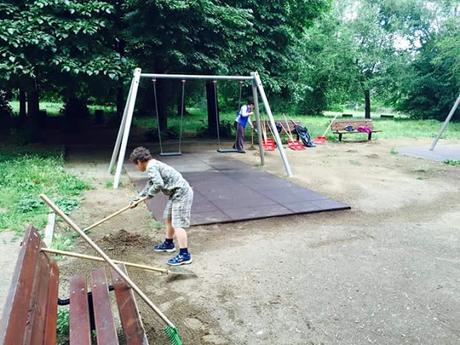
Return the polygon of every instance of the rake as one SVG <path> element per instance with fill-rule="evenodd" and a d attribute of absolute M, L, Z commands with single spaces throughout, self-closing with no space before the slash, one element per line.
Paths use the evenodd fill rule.
<path fill-rule="evenodd" d="M 147 265 L 117 260 L 113 260 L 113 262 L 119 264 L 123 264 L 128 267 L 138 268 L 144 270 L 157 272 L 169 275 L 184 275 L 197 276 L 193 271 L 188 270 L 181 267 L 174 267 L 170 269 L 159 268 Z M 79 258 L 88 260 L 102 262 L 106 261 L 100 257 L 87 255 L 68 251 L 64 251 L 55 249 L 47 248 L 41 248 L 40 250 L 44 252 L 56 255 L 60 255 Z"/>
<path fill-rule="evenodd" d="M 63 211 L 59 209 L 57 205 L 52 202 L 46 195 L 40 193 L 40 198 L 58 215 L 78 233 L 99 255 L 103 258 L 105 262 L 111 266 L 125 281 L 146 303 L 163 321 L 166 325 L 164 329 L 165 334 L 167 335 L 172 345 L 183 345 L 183 343 L 176 327 L 148 297 L 144 293 L 131 279 L 128 275 L 119 268 L 111 258 L 107 256 L 103 250 L 87 235 L 82 230 L 78 225 L 73 222 L 71 218 L 66 215 Z"/>

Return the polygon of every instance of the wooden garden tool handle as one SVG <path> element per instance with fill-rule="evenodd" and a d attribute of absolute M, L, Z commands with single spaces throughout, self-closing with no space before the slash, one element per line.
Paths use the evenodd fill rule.
<path fill-rule="evenodd" d="M 102 249 L 74 223 L 70 217 L 69 217 L 61 210 L 44 194 L 40 194 L 40 198 L 58 215 L 76 231 L 98 254 L 122 277 L 125 281 L 147 304 L 169 327 L 175 328 L 174 324 L 164 315 L 161 311 L 142 291 L 131 279 L 131 278 L 116 265 L 112 259 L 108 257 Z"/>
<path fill-rule="evenodd" d="M 58 255 L 62 255 L 66 256 L 79 258 L 84 259 L 101 262 L 106 262 L 102 257 L 93 256 L 72 252 L 48 248 L 41 248 L 41 251 Z M 119 264 L 123 264 L 127 266 L 146 270 L 151 271 L 159 272 L 168 274 L 169 272 L 167 269 L 159 268 L 146 265 L 117 260 L 113 260 L 113 262 Z"/>
<path fill-rule="evenodd" d="M 143 197 L 129 205 L 115 212 L 99 221 L 83 229 L 84 232 L 86 232 L 91 229 L 99 225 L 116 216 L 136 206 L 140 203 L 144 201 L 150 197 L 147 196 L 145 197 Z"/>
<path fill-rule="evenodd" d="M 324 137 L 330 128 L 333 122 L 339 115 L 340 114 L 336 114 L 334 118 L 332 119 L 334 120 L 331 120 L 328 126 L 322 136 L 323 137 Z"/>

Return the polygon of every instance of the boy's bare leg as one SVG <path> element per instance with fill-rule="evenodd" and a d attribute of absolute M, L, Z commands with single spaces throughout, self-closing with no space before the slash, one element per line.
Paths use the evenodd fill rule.
<path fill-rule="evenodd" d="M 171 219 L 167 219 L 165 223 L 166 225 L 166 238 L 169 239 L 173 239 L 174 235 L 176 236 L 179 246 L 179 248 L 187 248 L 188 243 L 187 239 L 187 235 L 186 231 L 182 228 L 174 228 L 172 225 Z"/>
<path fill-rule="evenodd" d="M 174 236 L 175 232 L 175 230 L 172 225 L 171 219 L 167 219 L 165 222 L 166 228 L 166 233 L 165 235 L 166 239 L 170 239 L 172 240 Z"/>
<path fill-rule="evenodd" d="M 187 239 L 187 235 L 186 231 L 182 228 L 175 228 L 175 234 L 179 244 L 179 248 L 187 248 L 188 246 Z"/>

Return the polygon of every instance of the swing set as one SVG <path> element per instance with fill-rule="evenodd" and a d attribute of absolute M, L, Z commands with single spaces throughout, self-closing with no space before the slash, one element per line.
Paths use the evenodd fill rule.
<path fill-rule="evenodd" d="M 218 119 L 216 85 L 218 80 L 231 80 L 240 82 L 239 101 L 239 110 L 241 106 L 242 85 L 246 81 L 251 82 L 252 93 L 254 102 L 254 111 L 256 120 L 259 147 L 260 165 L 264 166 L 264 138 L 262 138 L 262 134 L 258 100 L 259 94 L 269 121 L 268 127 L 272 134 L 274 143 L 272 146 L 277 148 L 287 176 L 291 178 L 292 172 L 288 161 L 278 132 L 276 129 L 275 122 L 261 80 L 257 72 L 252 72 L 250 76 L 197 75 L 175 74 L 159 74 L 141 73 L 141 68 L 135 68 L 117 137 L 114 147 L 109 167 L 109 173 L 112 173 L 114 167 L 116 166 L 113 185 L 114 189 L 118 188 L 120 180 L 123 164 L 125 160 L 126 151 L 138 89 L 141 78 L 150 78 L 153 84 L 153 88 L 155 105 L 155 113 L 158 123 L 157 127 L 160 147 L 160 156 L 181 156 L 183 130 L 185 91 L 185 85 L 187 80 L 212 80 L 214 87 L 214 103 L 216 115 L 216 119 L 218 146 L 217 151 L 221 153 L 230 152 L 236 152 L 232 149 L 223 149 L 221 146 L 219 117 Z M 159 117 L 157 91 L 157 79 L 177 79 L 181 80 L 181 96 L 180 127 L 177 151 L 164 151 L 159 122 Z M 265 127 L 263 132 L 266 133 Z"/>

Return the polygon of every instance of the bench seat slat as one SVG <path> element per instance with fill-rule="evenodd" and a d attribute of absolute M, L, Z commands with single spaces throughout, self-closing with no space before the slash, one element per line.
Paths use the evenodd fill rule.
<path fill-rule="evenodd" d="M 70 318 L 69 322 L 70 330 L 70 345 L 91 345 L 91 336 L 88 303 L 86 278 L 82 276 L 72 276 L 70 280 Z"/>
<path fill-rule="evenodd" d="M 139 312 L 133 291 L 118 273 L 112 269 L 112 273 L 113 283 L 121 321 L 125 336 L 127 345 L 148 345 L 148 341 L 145 332 L 140 316 Z M 126 273 L 126 269 L 124 265 L 119 265 L 122 271 Z"/>
<path fill-rule="evenodd" d="M 46 312 L 47 317 L 45 327 L 45 345 L 52 345 L 56 344 L 57 338 L 56 328 L 57 324 L 57 310 L 59 283 L 59 270 L 57 264 L 54 260 L 50 260 L 50 284 L 48 290 L 48 304 Z M 44 253 L 41 254 L 45 255 Z"/>
<path fill-rule="evenodd" d="M 117 345 L 119 344 L 112 311 L 105 271 L 106 269 L 102 268 L 91 272 L 92 282 L 92 292 L 94 313 L 96 329 L 97 343 L 99 345 Z"/>

